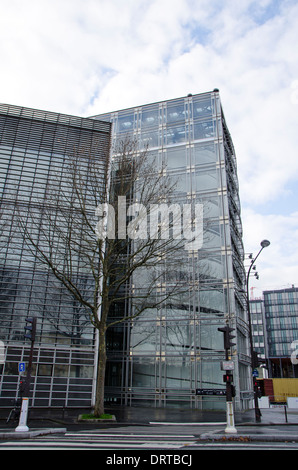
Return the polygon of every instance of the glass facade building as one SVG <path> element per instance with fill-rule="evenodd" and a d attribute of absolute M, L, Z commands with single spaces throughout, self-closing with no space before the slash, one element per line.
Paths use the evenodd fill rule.
<path fill-rule="evenodd" d="M 257 352 L 260 361 L 264 366 L 266 363 L 266 368 L 262 367 L 258 367 L 259 374 L 259 378 L 267 378 L 268 374 L 267 373 L 268 344 L 266 326 L 265 316 L 264 305 L 263 299 L 255 299 L 250 301 L 250 306 L 251 322 L 252 330 L 253 350 Z"/>
<path fill-rule="evenodd" d="M 18 363 L 28 360 L 29 344 L 24 342 L 25 317 L 37 315 L 37 335 L 33 360 L 32 405 L 36 407 L 90 407 L 93 403 L 96 372 L 97 340 L 95 332 L 86 313 L 54 278 L 46 268 L 42 269 L 24 243 L 14 221 L 20 204 L 24 213 L 31 208 L 41 218 L 46 193 L 55 173 L 56 189 L 62 188 L 67 169 L 67 158 L 72 155 L 75 148 L 96 156 L 102 164 L 103 180 L 105 176 L 108 146 L 129 135 L 137 139 L 140 151 L 148 145 L 150 155 L 155 157 L 158 167 L 178 181 L 172 201 L 178 204 L 200 204 L 203 208 L 203 242 L 200 250 L 179 252 L 182 275 L 189 280 L 189 292 L 180 303 L 173 302 L 161 308 L 147 310 L 138 317 L 107 330 L 108 362 L 106 372 L 106 400 L 125 405 L 175 406 L 202 409 L 226 409 L 225 396 L 195 394 L 197 389 L 225 389 L 220 362 L 224 359 L 223 334 L 217 330 L 228 322 L 235 329 L 236 337 L 231 357 L 235 363 L 234 382 L 236 388 L 235 409 L 247 409 L 251 396 L 251 384 L 248 325 L 244 292 L 245 284 L 244 256 L 236 159 L 233 143 L 225 121 L 218 90 L 117 111 L 86 119 L 7 105 L 0 105 L 0 185 L 1 189 L 0 288 L 0 339 L 5 345 L 5 357 L 0 367 L 0 406 L 11 406 L 11 400 L 17 397 L 19 379 Z M 77 274 L 88 284 L 88 275 L 78 257 Z M 117 304 L 127 312 L 130 306 Z"/>
<path fill-rule="evenodd" d="M 254 351 L 258 352 L 258 357 L 263 360 L 268 356 L 267 347 L 267 335 L 265 325 L 266 325 L 265 321 L 264 304 L 262 299 L 250 300 L 250 308 L 252 328 L 253 346 Z"/>
<path fill-rule="evenodd" d="M 236 344 L 232 356 L 235 363 L 234 382 L 236 388 L 235 407 L 242 410 L 249 406 L 251 383 L 247 315 L 244 295 L 245 283 L 244 256 L 236 159 L 233 143 L 225 121 L 218 90 L 209 92 L 117 111 L 91 117 L 113 123 L 112 140 L 114 144 L 128 134 L 138 140 L 140 150 L 148 145 L 149 151 L 156 159 L 158 168 L 178 179 L 174 200 L 178 204 L 198 203 L 203 205 L 203 244 L 200 250 L 185 253 L 181 260 L 181 266 L 187 274 L 192 285 L 191 295 L 183 301 L 183 307 L 176 305 L 145 312 L 141 316 L 110 331 L 108 338 L 108 364 L 106 382 L 106 395 L 109 400 L 128 405 L 181 406 L 202 409 L 225 409 L 225 397 L 197 395 L 195 389 L 225 389 L 220 362 L 224 359 L 223 334 L 217 330 L 228 322 L 236 331 Z"/>
<path fill-rule="evenodd" d="M 298 288 L 294 287 L 279 290 L 263 291 L 264 301 L 264 305 L 268 343 L 268 348 L 269 370 L 270 377 L 289 378 L 294 377 L 298 377 L 297 365 L 293 364 L 291 360 L 291 356 L 297 348 L 298 340 Z"/>
<path fill-rule="evenodd" d="M 35 234 L 38 240 L 42 240 L 44 225 L 38 223 L 44 215 L 45 204 L 51 204 L 48 195 L 54 188 L 57 194 L 64 186 L 68 157 L 84 152 L 98 159 L 104 180 L 109 153 L 111 124 L 105 122 L 2 104 L 0 108 L 0 229 L 0 339 L 4 344 L 5 356 L 0 363 L 0 406 L 10 406 L 13 399 L 17 398 L 20 376 L 17 363 L 28 361 L 30 342 L 24 342 L 25 317 L 37 316 L 37 329 L 33 360 L 32 403 L 33 407 L 69 407 L 74 406 L 89 407 L 94 393 L 94 382 L 96 350 L 95 333 L 87 314 L 45 267 L 41 267 L 25 244 L 16 222 L 18 211 L 22 212 L 24 225 L 31 223 L 25 216 L 33 209 L 36 215 Z M 79 254 L 75 273 L 88 283 L 88 273 L 84 272 Z M 54 218 L 57 210 L 53 201 L 52 213 Z M 70 204 L 64 211 L 72 211 Z M 86 176 L 86 189 L 88 184 Z"/>

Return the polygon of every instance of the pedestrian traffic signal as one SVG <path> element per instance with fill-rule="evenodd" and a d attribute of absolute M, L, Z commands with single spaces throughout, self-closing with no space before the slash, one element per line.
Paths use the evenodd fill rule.
<path fill-rule="evenodd" d="M 258 380 L 255 378 L 253 382 L 254 382 L 254 391 L 257 397 L 260 398 L 262 397 L 262 393 Z"/>
<path fill-rule="evenodd" d="M 224 333 L 224 349 L 230 349 L 231 347 L 236 345 L 236 343 L 233 343 L 231 340 L 237 336 L 231 334 L 235 329 L 228 326 L 224 326 L 226 327 L 218 328 L 218 331 L 220 331 Z"/>
<path fill-rule="evenodd" d="M 19 392 L 21 396 L 27 396 L 29 391 L 28 388 L 29 382 L 27 377 L 21 377 L 19 385 Z"/>
<path fill-rule="evenodd" d="M 25 332 L 24 337 L 34 342 L 35 338 L 36 328 L 36 318 L 34 317 L 27 317 L 25 320 L 27 324 L 25 326 Z"/>
<path fill-rule="evenodd" d="M 233 381 L 233 375 L 229 374 L 225 374 L 223 377 L 223 381 L 226 383 L 232 383 Z"/>

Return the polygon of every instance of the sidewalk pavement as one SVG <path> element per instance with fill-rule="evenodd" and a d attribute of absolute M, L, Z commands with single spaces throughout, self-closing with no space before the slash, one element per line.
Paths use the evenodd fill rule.
<path fill-rule="evenodd" d="M 261 411 L 261 422 L 256 423 L 254 416 L 254 410 L 249 412 L 250 415 L 247 421 L 237 422 L 237 414 L 235 421 L 236 433 L 229 434 L 225 432 L 225 428 L 211 430 L 200 434 L 199 440 L 202 441 L 206 440 L 209 441 L 241 441 L 246 442 L 250 441 L 267 442 L 298 442 L 298 410 L 292 410 L 286 409 L 282 406 L 277 408 L 263 409 Z"/>
<path fill-rule="evenodd" d="M 29 429 L 29 431 L 23 432 L 17 432 L 13 429 L 8 430 L 0 429 L 0 440 L 11 440 L 28 439 L 33 438 L 39 436 L 53 434 L 65 434 L 67 430 L 66 428 L 45 428 L 43 429 Z"/>
<path fill-rule="evenodd" d="M 298 410 L 289 410 L 285 411 L 284 407 L 266 409 L 262 409 L 262 416 L 260 424 L 255 422 L 254 410 L 235 413 L 235 425 L 237 434 L 225 434 L 226 420 L 226 414 L 222 411 L 207 411 L 173 408 L 156 408 L 142 407 L 110 406 L 105 411 L 116 416 L 116 422 L 96 424 L 79 423 L 77 419 L 82 412 L 90 412 L 90 410 L 70 409 L 45 409 L 41 410 L 31 409 L 28 432 L 14 432 L 18 423 L 10 423 L 6 426 L 6 418 L 8 410 L 0 410 L 0 439 L 18 439 L 33 438 L 37 436 L 51 434 L 64 434 L 69 430 L 75 431 L 113 428 L 129 426 L 143 426 L 158 427 L 169 426 L 179 430 L 182 434 L 191 432 L 201 440 L 238 440 L 247 441 L 251 440 L 260 441 L 294 441 L 298 442 Z"/>

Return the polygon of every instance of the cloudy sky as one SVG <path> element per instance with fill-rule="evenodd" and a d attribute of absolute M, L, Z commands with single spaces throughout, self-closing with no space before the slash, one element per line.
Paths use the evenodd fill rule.
<path fill-rule="evenodd" d="M 250 281 L 256 297 L 264 290 L 298 286 L 298 63 L 298 0 L 25 0 L 0 0 L 0 102 L 84 116 L 88 116 L 127 107 L 208 91 L 219 88 L 226 119 L 232 136 L 237 155 L 244 234 L 245 251 L 257 254 L 261 239 L 270 239 L 271 245 L 262 252 L 257 264 L 260 280 Z"/>

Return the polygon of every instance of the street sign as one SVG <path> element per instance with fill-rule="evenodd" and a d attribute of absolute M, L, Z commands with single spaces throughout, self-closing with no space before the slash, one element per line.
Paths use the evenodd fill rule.
<path fill-rule="evenodd" d="M 221 370 L 227 371 L 231 370 L 234 370 L 234 361 L 230 361 L 226 360 L 227 361 L 221 361 Z"/>
<path fill-rule="evenodd" d="M 226 394 L 226 389 L 196 389 L 196 395 L 205 395 L 213 396 L 211 395 L 221 396 L 225 396 Z"/>
<path fill-rule="evenodd" d="M 19 373 L 21 373 L 25 371 L 25 362 L 19 362 L 19 366 L 18 364 L 19 369 Z"/>
<path fill-rule="evenodd" d="M 259 375 L 259 373 L 257 369 L 254 369 L 252 373 L 253 377 L 258 377 Z"/>

